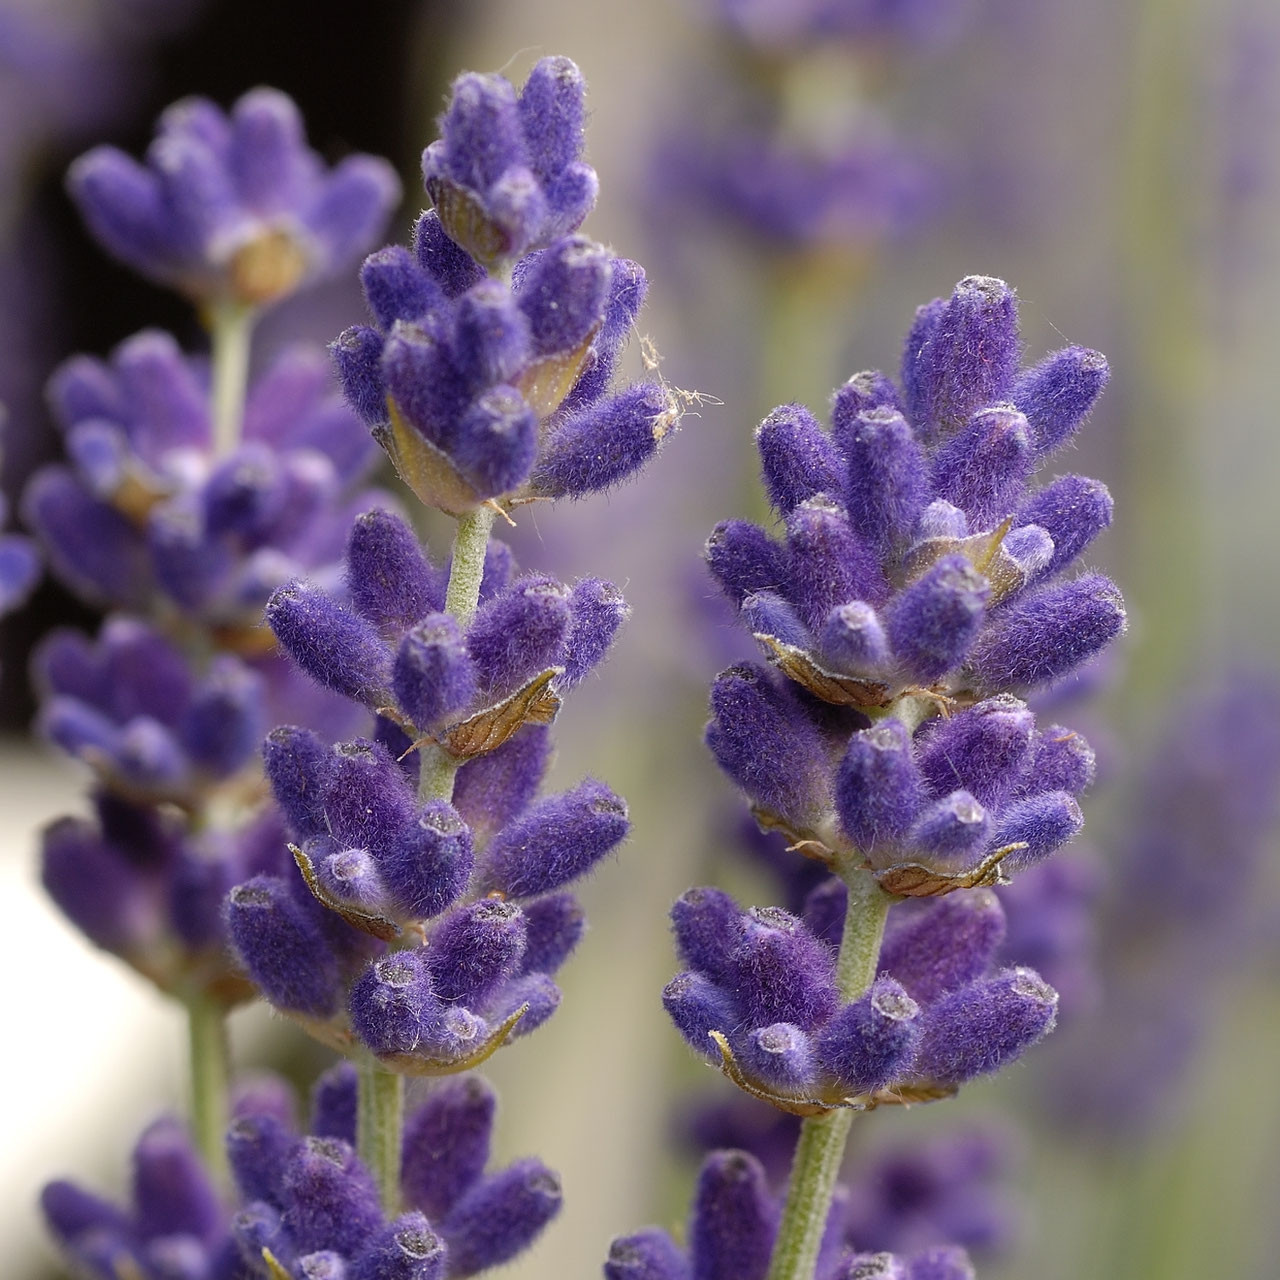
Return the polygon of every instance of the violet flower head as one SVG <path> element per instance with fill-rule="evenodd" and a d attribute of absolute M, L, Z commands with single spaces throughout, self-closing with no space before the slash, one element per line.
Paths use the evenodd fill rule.
<path fill-rule="evenodd" d="M 842 1002 L 835 985 L 835 949 L 796 917 L 776 907 L 742 911 L 717 890 L 687 892 L 672 911 L 677 951 L 690 968 L 667 984 L 663 1004 L 691 1048 L 719 1065 L 739 1087 L 784 1109 L 867 1105 L 886 1098 L 940 1096 L 971 1077 L 999 1069 L 1048 1032 L 1055 1021 L 1056 995 L 1026 970 L 993 971 L 1005 929 L 999 901 L 988 891 L 945 898 L 891 924 L 880 957 L 880 975 L 863 997 Z"/>
<path fill-rule="evenodd" d="M 1101 484 L 1065 476 L 1038 490 L 1030 486 L 1036 466 L 1072 438 L 1106 381 L 1106 363 L 1097 353 L 1068 347 L 1021 374 L 1016 302 L 1009 286 L 988 277 L 968 277 L 953 294 L 920 309 L 904 354 L 901 392 L 880 373 L 858 374 L 835 394 L 829 436 L 810 419 L 804 434 L 784 438 L 767 419 L 758 436 L 766 486 L 786 530 L 786 544 L 753 551 L 752 568 L 710 545 L 707 562 L 727 592 L 744 609 L 742 592 L 771 592 L 774 613 L 743 615 L 773 661 L 816 696 L 840 704 L 881 707 L 908 686 L 924 684 L 948 695 L 1024 694 L 1070 674 L 1121 632 L 1126 615 L 1115 587 L 1103 575 L 1061 576 L 1111 520 L 1111 503 Z"/>
<path fill-rule="evenodd" d="M 246 633 L 260 627 L 261 607 L 272 590 L 298 572 L 321 568 L 336 559 L 354 511 L 350 489 L 369 473 L 376 455 L 357 419 L 333 392 L 321 353 L 300 347 L 286 350 L 253 384 L 245 408 L 242 440 L 224 455 L 213 438 L 207 368 L 203 362 L 183 355 L 169 334 L 146 330 L 119 345 L 109 363 L 85 356 L 72 357 L 54 373 L 48 393 L 64 434 L 71 463 L 46 467 L 31 479 L 24 498 L 24 515 L 40 536 L 55 575 L 89 602 L 143 611 L 157 598 L 204 624 Z"/>
<path fill-rule="evenodd" d="M 303 123 L 294 101 L 275 89 L 257 88 L 239 98 L 228 114 L 207 99 L 190 97 L 164 111 L 143 164 L 108 145 L 93 149 L 73 164 L 67 184 L 91 231 L 111 254 L 157 282 L 171 286 L 203 304 L 229 303 L 250 306 L 274 302 L 308 283 L 328 278 L 357 258 L 378 237 L 400 195 L 399 182 L 386 160 L 353 154 L 331 169 L 306 144 Z"/>
<path fill-rule="evenodd" d="M 682 1245 L 661 1228 L 650 1227 L 614 1240 L 603 1268 L 604 1280 L 765 1280 L 778 1227 L 780 1208 L 760 1163 L 744 1150 L 712 1151 L 700 1169 Z M 845 1195 L 836 1195 L 814 1274 L 817 1280 L 867 1280 L 873 1276 L 891 1280 L 971 1280 L 974 1274 L 963 1249 L 951 1245 L 922 1250 L 909 1257 L 886 1253 L 873 1256 L 848 1246 L 843 1239 Z"/>
<path fill-rule="evenodd" d="M 380 1206 L 374 1180 L 354 1153 L 356 1072 L 343 1063 L 320 1079 L 309 1135 L 294 1128 L 287 1088 L 270 1089 L 287 1103 L 282 1110 L 268 1099 L 243 1090 L 235 1103 L 226 1142 L 236 1193 L 228 1206 L 179 1123 L 163 1119 L 145 1131 L 135 1149 L 132 1202 L 124 1209 L 66 1182 L 49 1183 L 41 1196 L 45 1219 L 68 1261 L 93 1280 L 117 1280 L 122 1271 L 150 1280 L 199 1275 L 238 1280 L 314 1280 L 318 1277 L 361 1277 L 370 1280 L 439 1280 L 467 1277 L 508 1262 L 529 1246 L 559 1211 L 561 1196 L 557 1176 L 537 1160 L 525 1159 L 501 1169 L 488 1169 L 495 1100 L 489 1086 L 473 1075 L 441 1084 L 408 1118 L 404 1129 L 401 1186 L 403 1212 L 390 1219 Z M 349 1121 L 334 1123 L 334 1117 L 345 1110 Z"/>
<path fill-rule="evenodd" d="M 356 326 L 342 333 L 331 347 L 349 400 L 386 450 L 402 479 L 426 503 L 460 516 L 486 501 L 575 497 L 610 488 L 644 464 L 679 418 L 677 401 L 658 380 L 613 387 L 616 366 L 647 291 L 644 270 L 575 232 L 596 197 L 595 173 L 580 161 L 585 85 L 577 68 L 565 58 L 543 58 L 519 93 L 501 76 L 465 75 L 456 82 L 439 138 L 424 154 L 424 177 L 434 206 L 415 226 L 412 250 L 393 245 L 368 257 L 361 278 L 376 327 Z"/>

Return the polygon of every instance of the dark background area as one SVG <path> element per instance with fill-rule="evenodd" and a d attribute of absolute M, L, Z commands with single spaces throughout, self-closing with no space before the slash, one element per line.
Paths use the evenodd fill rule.
<path fill-rule="evenodd" d="M 138 157 L 147 148 L 156 118 L 167 105 L 190 94 L 208 96 L 224 108 L 253 86 L 270 85 L 288 92 L 301 107 L 311 145 L 330 163 L 355 150 L 386 156 L 401 171 L 409 206 L 417 200 L 416 162 L 445 89 L 450 32 L 457 19 L 475 8 L 441 0 L 375 0 L 359 6 L 291 0 L 205 0 L 182 29 L 149 46 L 130 73 L 135 96 L 126 122 L 46 151 L 33 177 L 26 214 L 41 233 L 45 296 L 38 310 L 47 367 L 33 372 L 40 383 L 64 357 L 79 351 L 103 357 L 120 341 L 146 326 L 171 330 L 186 349 L 201 350 L 205 338 L 187 301 L 145 280 L 107 256 L 87 234 L 62 185 L 68 164 L 88 147 L 106 141 Z M 92 629 L 94 614 L 46 578 L 22 612 L 4 620 L 0 659 L 0 729 L 23 731 L 35 712 L 26 674 L 30 647 L 51 626 L 62 622 Z M 49 417 L 38 410 L 11 421 L 5 485 L 14 509 L 24 479 L 36 465 L 57 456 L 59 440 Z"/>

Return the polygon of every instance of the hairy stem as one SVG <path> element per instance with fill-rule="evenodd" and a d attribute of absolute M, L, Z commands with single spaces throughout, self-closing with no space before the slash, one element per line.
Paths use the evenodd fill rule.
<path fill-rule="evenodd" d="M 230 1071 L 228 1041 L 224 1007 L 201 993 L 187 999 L 190 1054 L 191 1110 L 193 1132 L 203 1159 L 220 1187 L 229 1186 L 229 1168 L 226 1155 L 225 1136 L 229 1120 L 228 1091 Z"/>
<path fill-rule="evenodd" d="M 359 1078 L 357 1132 L 358 1154 L 377 1182 L 384 1212 L 389 1219 L 400 1212 L 400 1173 L 404 1096 L 404 1077 L 386 1070 L 371 1057 L 359 1062 Z"/>
<path fill-rule="evenodd" d="M 445 606 L 465 630 L 474 617 L 477 607 L 489 535 L 496 513 L 492 507 L 482 506 L 459 518 L 455 535 Z M 455 778 L 460 762 L 446 750 L 436 744 L 424 744 L 420 751 L 419 798 L 420 802 L 451 798 Z"/>
<path fill-rule="evenodd" d="M 793 1160 L 785 1206 L 768 1273 L 768 1280 L 812 1280 L 828 1213 L 853 1116 L 851 1109 L 839 1108 L 804 1119 Z M 852 1001 L 864 994 L 874 981 L 888 907 L 893 900 L 866 871 L 854 870 L 847 875 L 848 900 L 843 937 L 837 964 L 837 985 L 843 1000 Z"/>
<path fill-rule="evenodd" d="M 233 300 L 211 304 L 207 320 L 211 341 L 212 443 L 215 457 L 225 457 L 235 450 L 240 441 L 248 379 L 251 338 L 256 313 L 253 307 Z"/>

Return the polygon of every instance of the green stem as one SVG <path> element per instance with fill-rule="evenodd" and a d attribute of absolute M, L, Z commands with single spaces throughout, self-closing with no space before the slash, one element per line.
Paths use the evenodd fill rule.
<path fill-rule="evenodd" d="M 819 1249 L 854 1112 L 846 1107 L 805 1118 L 795 1152 L 788 1187 L 787 1199 L 766 1280 L 812 1280 Z M 848 896 L 844 933 L 837 963 L 837 985 L 843 1000 L 852 1001 L 864 994 L 874 981 L 887 912 L 893 898 L 882 890 L 870 874 L 857 869 L 846 876 Z"/>
<path fill-rule="evenodd" d="M 403 1077 L 386 1070 L 372 1058 L 359 1063 L 357 1137 L 359 1157 L 373 1175 L 378 1186 L 383 1209 L 389 1219 L 400 1212 L 400 1173 L 404 1092 Z"/>
<path fill-rule="evenodd" d="M 225 457 L 234 451 L 240 441 L 248 377 L 251 340 L 256 311 L 252 306 L 232 300 L 211 304 L 208 320 L 211 341 L 212 385 L 212 441 L 215 457 Z"/>
<path fill-rule="evenodd" d="M 225 1137 L 228 1124 L 229 1047 L 223 1006 L 202 994 L 196 994 L 187 1001 L 190 1053 L 191 1103 L 192 1125 L 198 1148 L 219 1186 L 226 1188 L 230 1182 L 225 1146 Z"/>
<path fill-rule="evenodd" d="M 445 606 L 465 630 L 474 617 L 477 607 L 489 535 L 496 513 L 492 507 L 482 506 L 459 518 L 455 535 Z M 434 800 L 451 799 L 455 777 L 461 763 L 445 749 L 433 744 L 426 744 L 420 750 L 419 800 L 424 803 Z"/>

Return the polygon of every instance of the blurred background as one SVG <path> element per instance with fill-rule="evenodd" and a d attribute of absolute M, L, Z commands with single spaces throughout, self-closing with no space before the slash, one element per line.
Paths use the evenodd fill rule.
<path fill-rule="evenodd" d="M 1280 467 L 1280 367 L 1280 13 L 1270 0 L 938 0 L 863 6 L 850 30 L 812 34 L 809 4 L 776 0 L 655 0 L 645 5 L 579 0 L 387 0 L 361 7 L 295 0 L 0 0 L 0 401 L 6 405 L 3 484 L 12 504 L 29 472 L 59 449 L 41 397 L 48 371 L 71 351 L 103 352 L 144 325 L 198 341 L 185 306 L 101 255 L 61 188 L 68 161 L 101 140 L 139 154 L 162 107 L 192 92 L 226 103 L 257 83 L 275 84 L 300 102 L 314 146 L 331 160 L 355 149 L 389 156 L 409 193 L 390 237 L 402 240 L 423 201 L 417 160 L 459 69 L 500 70 L 517 82 L 548 52 L 572 56 L 590 83 L 589 155 L 603 192 L 586 230 L 646 267 L 652 287 L 642 321 L 671 383 L 692 393 L 680 433 L 639 481 L 605 501 L 524 515 L 511 537 L 526 568 L 606 574 L 623 586 L 635 613 L 612 661 L 558 721 L 559 779 L 595 772 L 629 798 L 635 835 L 587 889 L 591 935 L 565 976 L 565 1007 L 547 1028 L 491 1065 L 501 1092 L 500 1155 L 536 1153 L 563 1174 L 566 1212 L 513 1276 L 596 1275 L 614 1234 L 680 1217 L 691 1177 L 687 1101 L 733 1092 L 682 1049 L 658 997 L 674 967 L 665 922 L 668 905 L 688 885 L 713 879 L 760 903 L 777 894 L 740 851 L 740 807 L 700 744 L 708 679 L 744 651 L 701 566 L 702 542 L 717 519 L 761 512 L 751 432 L 774 403 L 802 399 L 820 415 L 833 388 L 862 368 L 894 370 L 914 308 L 976 272 L 1017 286 L 1029 360 L 1070 341 L 1106 352 L 1114 377 L 1066 468 L 1101 478 L 1116 497 L 1116 523 L 1091 558 L 1123 586 L 1132 622 L 1120 658 L 1056 716 L 1086 731 L 1104 763 L 1072 870 L 1046 952 L 1068 969 L 1060 1031 L 1018 1068 L 948 1104 L 858 1120 L 850 1170 L 888 1142 L 1000 1123 L 988 1163 L 1001 1201 L 979 1273 L 1007 1277 L 1273 1277 L 1280 1238 L 1273 1207 L 1280 1173 L 1280 887 L 1272 822 L 1280 761 L 1280 522 L 1273 490 Z M 59 1173 L 112 1190 L 136 1129 L 182 1094 L 179 1020 L 128 971 L 93 952 L 41 899 L 32 858 L 38 826 L 82 805 L 83 778 L 31 739 L 25 654 L 50 626 L 95 617 L 48 582 L 3 625 L 3 860 L 7 1126 L 0 1250 L 11 1276 L 58 1275 L 32 1207 L 39 1183 Z M 298 336 L 324 342 L 364 313 L 355 282 L 309 292 L 271 314 L 260 350 Z M 320 1061 L 293 1030 L 250 1009 L 233 1021 L 237 1060 L 313 1072 Z"/>

